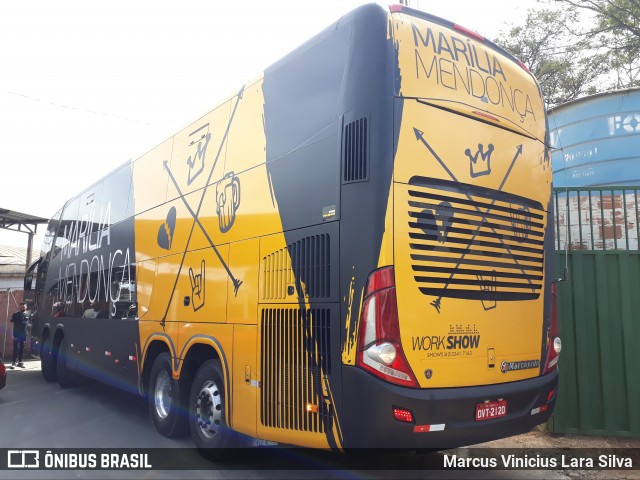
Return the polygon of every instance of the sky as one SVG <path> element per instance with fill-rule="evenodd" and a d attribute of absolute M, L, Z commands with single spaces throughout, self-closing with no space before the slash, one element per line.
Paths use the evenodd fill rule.
<path fill-rule="evenodd" d="M 68 199 L 130 159 L 137 158 L 213 108 L 248 81 L 257 77 L 264 69 L 347 12 L 366 2 L 357 0 L 281 1 L 253 0 L 226 2 L 218 0 L 158 0 L 151 2 L 124 0 L 15 0 L 0 3 L 0 208 L 50 218 Z M 493 39 L 509 24 L 520 24 L 536 0 L 412 0 L 409 5 L 457 23 Z M 27 235 L 0 230 L 0 245 L 26 246 Z M 45 227 L 40 225 L 33 247 L 39 248 Z M 378 2 L 385 6 L 393 2 Z"/>

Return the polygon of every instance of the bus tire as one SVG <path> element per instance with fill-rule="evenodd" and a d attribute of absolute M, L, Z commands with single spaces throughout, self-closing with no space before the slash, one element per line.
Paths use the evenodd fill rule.
<path fill-rule="evenodd" d="M 232 431 L 228 426 L 225 419 L 225 409 L 226 393 L 224 389 L 224 378 L 221 365 L 218 360 L 208 360 L 200 366 L 193 380 L 189 400 L 189 420 L 192 438 L 201 455 L 211 460 L 222 460 L 232 457 L 235 452 L 234 448 L 241 446 L 239 440 L 240 435 Z"/>
<path fill-rule="evenodd" d="M 42 343 L 40 355 L 41 361 L 41 372 L 44 379 L 48 382 L 53 382 L 57 380 L 57 376 L 56 361 L 53 346 L 53 340 L 51 336 L 48 336 Z"/>
<path fill-rule="evenodd" d="M 77 373 L 69 369 L 67 364 L 68 350 L 67 340 L 63 337 L 61 342 L 58 348 L 58 352 L 56 366 L 56 374 L 59 385 L 63 388 L 69 388 L 75 386 L 79 383 Z"/>
<path fill-rule="evenodd" d="M 165 437 L 173 437 L 186 434 L 188 430 L 188 421 L 186 413 L 186 395 L 180 381 L 175 380 L 172 375 L 171 358 L 170 353 L 162 352 L 154 361 L 150 375 L 148 393 L 148 400 L 151 419 L 157 431 Z"/>

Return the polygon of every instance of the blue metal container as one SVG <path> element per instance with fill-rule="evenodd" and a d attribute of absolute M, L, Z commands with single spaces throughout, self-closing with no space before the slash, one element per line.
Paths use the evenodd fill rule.
<path fill-rule="evenodd" d="M 553 176 L 554 187 L 575 186 L 626 185 L 640 185 L 640 88 L 623 90 L 594 95 L 560 105 L 549 111 L 549 125 L 551 136 Z"/>

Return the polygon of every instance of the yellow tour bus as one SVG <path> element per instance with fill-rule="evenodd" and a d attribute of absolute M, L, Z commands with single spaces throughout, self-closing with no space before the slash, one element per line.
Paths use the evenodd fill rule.
<path fill-rule="evenodd" d="M 355 448 L 448 448 L 523 433 L 550 418 L 556 398 L 560 344 L 555 311 L 550 157 L 545 110 L 538 83 L 522 63 L 478 34 L 435 16 L 399 5 L 386 8 L 371 4 L 354 10 L 270 67 L 208 113 L 139 158 L 132 160 L 69 200 L 50 221 L 41 254 L 24 281 L 34 308 L 33 340 L 38 343 L 44 379 L 68 387 L 82 375 L 137 392 L 147 398 L 151 418 L 160 435 L 190 434 L 197 448 L 213 459 L 250 438 L 292 445 L 341 450 Z"/>

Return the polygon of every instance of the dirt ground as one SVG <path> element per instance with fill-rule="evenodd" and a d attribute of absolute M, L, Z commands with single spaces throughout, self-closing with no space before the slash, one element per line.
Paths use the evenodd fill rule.
<path fill-rule="evenodd" d="M 557 434 L 547 432 L 544 425 L 540 425 L 530 432 L 526 434 L 476 445 L 476 447 L 509 448 L 621 448 L 635 448 L 640 449 L 640 438 L 617 437 L 611 436 L 600 436 Z"/>
<path fill-rule="evenodd" d="M 575 449 L 588 448 L 599 449 L 603 448 L 622 449 L 636 449 L 634 453 L 634 466 L 640 462 L 640 438 L 559 434 L 549 433 L 544 425 L 540 425 L 530 432 L 526 434 L 476 445 L 473 447 L 484 448 L 522 448 L 531 449 L 542 448 Z M 640 480 L 640 470 L 561 470 L 567 479 L 581 478 L 590 479 Z"/>

